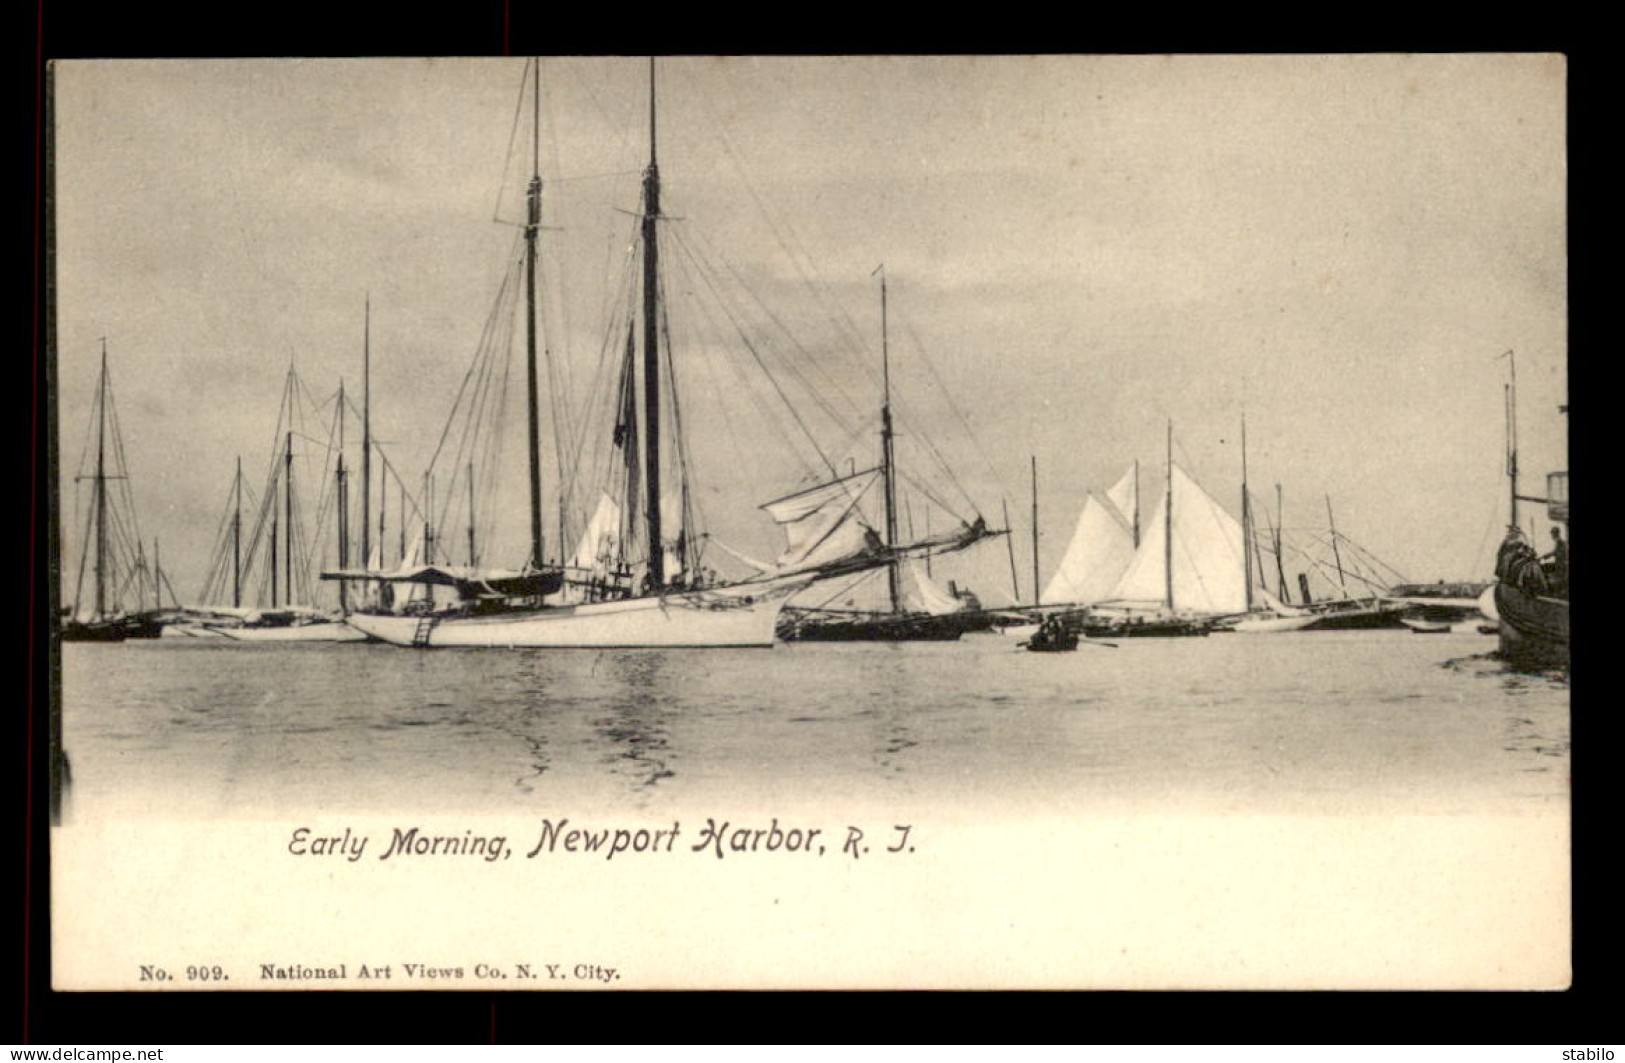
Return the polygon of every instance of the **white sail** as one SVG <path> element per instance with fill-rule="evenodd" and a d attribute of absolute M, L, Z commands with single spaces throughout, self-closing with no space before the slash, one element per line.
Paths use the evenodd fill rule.
<path fill-rule="evenodd" d="M 1105 498 L 1115 509 L 1117 514 L 1132 531 L 1133 522 L 1138 519 L 1138 468 L 1137 464 L 1130 467 L 1106 493 Z"/>
<path fill-rule="evenodd" d="M 1267 609 L 1280 616 L 1305 616 L 1312 615 L 1309 611 L 1299 607 L 1289 605 L 1281 601 L 1265 588 L 1255 588 L 1255 595 Z"/>
<path fill-rule="evenodd" d="M 951 593 L 944 585 L 927 575 L 922 564 L 913 561 L 903 563 L 911 578 L 904 588 L 904 609 L 910 612 L 922 612 L 937 616 L 952 614 L 964 610 L 965 604 Z"/>
<path fill-rule="evenodd" d="M 1065 555 L 1040 597 L 1043 603 L 1088 605 L 1109 597 L 1133 559 L 1135 551 L 1131 519 L 1124 514 L 1132 512 L 1134 470 L 1130 469 L 1103 497 L 1090 492 Z"/>
<path fill-rule="evenodd" d="M 785 531 L 787 545 L 777 560 L 778 569 L 783 572 L 806 570 L 862 554 L 873 546 L 873 531 L 862 522 L 857 506 L 863 494 L 878 476 L 878 470 L 870 470 L 815 487 L 761 506 Z"/>
<path fill-rule="evenodd" d="M 589 522 L 578 543 L 570 562 L 572 568 L 587 570 L 596 570 L 610 567 L 619 553 L 622 519 L 622 507 L 607 494 L 600 494 L 599 502 Z"/>
<path fill-rule="evenodd" d="M 1167 490 L 1162 495 L 1151 518 L 1142 524 L 1140 548 L 1109 597 L 1113 600 L 1166 605 L 1171 565 L 1174 612 L 1193 614 L 1224 614 L 1245 612 L 1247 601 L 1243 537 L 1240 523 L 1177 466 L 1172 467 L 1173 500 L 1172 551 L 1168 551 Z"/>

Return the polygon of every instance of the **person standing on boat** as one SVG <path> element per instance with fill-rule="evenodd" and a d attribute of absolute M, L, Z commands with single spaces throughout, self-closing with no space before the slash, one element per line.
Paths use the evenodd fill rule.
<path fill-rule="evenodd" d="M 1554 542 L 1553 548 L 1542 560 L 1549 561 L 1550 582 L 1553 587 L 1566 589 L 1568 570 L 1568 547 L 1560 528 L 1554 526 L 1551 531 Z"/>

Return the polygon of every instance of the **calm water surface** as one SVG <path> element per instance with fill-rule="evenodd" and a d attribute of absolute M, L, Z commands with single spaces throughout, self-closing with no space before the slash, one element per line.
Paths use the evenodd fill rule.
<path fill-rule="evenodd" d="M 555 812 L 599 807 L 651 815 L 723 801 L 729 807 L 812 807 L 835 799 L 941 809 L 1038 808 L 1067 815 L 1118 811 L 1536 813 L 1565 811 L 1569 784 L 1569 689 L 1562 677 L 1516 675 L 1491 658 L 1493 637 L 1379 631 L 1125 640 L 1114 649 L 1085 643 L 1076 653 L 1028 654 L 1000 635 L 969 635 L 959 643 L 782 645 L 769 650 L 408 650 L 384 645 L 216 646 L 158 641 L 63 646 L 63 734 L 72 769 L 69 817 L 115 808 L 130 816 L 225 817 L 312 808 L 356 813 Z"/>

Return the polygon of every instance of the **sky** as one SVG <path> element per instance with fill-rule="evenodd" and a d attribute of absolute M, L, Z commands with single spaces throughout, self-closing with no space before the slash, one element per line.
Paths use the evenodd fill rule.
<path fill-rule="evenodd" d="M 1102 491 L 1138 459 L 1148 496 L 1160 485 L 1167 422 L 1173 421 L 1176 461 L 1238 516 L 1243 415 L 1251 486 L 1271 508 L 1280 483 L 1289 527 L 1323 527 L 1329 496 L 1339 530 L 1411 580 L 1487 579 L 1506 514 L 1504 387 L 1515 350 L 1522 490 L 1541 495 L 1546 471 L 1567 468 L 1566 64 L 1553 55 L 1347 56 L 662 58 L 657 65 L 663 242 L 683 409 L 708 526 L 742 553 L 771 557 L 777 537 L 757 506 L 804 483 L 790 413 L 742 369 L 765 361 L 831 460 L 849 468 L 876 448 L 881 329 L 877 267 L 885 265 L 893 400 L 900 417 L 899 464 L 961 517 L 976 510 L 1014 534 L 943 565 L 990 602 L 1011 599 L 1011 549 L 1024 600 L 1031 599 L 1031 461 L 1037 459 L 1041 581 L 1058 564 L 1088 490 Z M 202 588 L 238 456 L 256 484 L 269 463 L 281 389 L 291 363 L 316 399 L 360 391 L 365 308 L 371 303 L 372 418 L 396 465 L 417 483 L 476 351 L 516 236 L 530 157 L 521 59 L 59 61 L 53 72 L 55 351 L 65 559 L 78 557 L 75 486 L 103 338 L 144 538 L 161 542 L 164 567 L 184 600 Z M 550 392 L 579 420 L 590 406 L 595 368 L 622 341 L 604 335 L 648 156 L 648 62 L 640 58 L 543 59 L 538 160 L 544 183 L 543 275 Z M 738 304 L 783 337 L 728 355 L 727 312 L 676 309 L 724 275 L 749 294 Z M 492 548 L 522 562 L 523 493 L 508 491 Z M 799 376 L 825 386 L 828 416 L 792 385 Z"/>

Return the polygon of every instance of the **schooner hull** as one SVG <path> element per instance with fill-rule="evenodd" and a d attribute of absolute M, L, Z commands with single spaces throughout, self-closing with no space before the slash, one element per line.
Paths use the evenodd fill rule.
<path fill-rule="evenodd" d="M 165 628 L 163 637 L 167 639 L 189 638 L 217 642 L 270 643 L 328 643 L 369 641 L 369 636 L 343 622 L 333 622 L 273 627 L 213 627 L 205 625 L 171 625 Z"/>
<path fill-rule="evenodd" d="M 1520 667 L 1568 667 L 1570 659 L 1568 603 L 1559 599 L 1534 595 L 1502 582 L 1494 587 L 1494 603 L 1499 616 L 1499 652 L 1501 657 Z"/>
<path fill-rule="evenodd" d="M 1231 625 L 1231 630 L 1241 633 L 1269 633 L 1302 630 L 1315 621 L 1315 616 L 1292 616 L 1288 617 L 1270 617 L 1246 619 Z"/>
<path fill-rule="evenodd" d="M 478 616 L 409 616 L 353 614 L 348 622 L 367 635 L 396 645 L 418 647 L 615 648 L 767 647 L 774 644 L 776 623 L 786 600 L 811 580 L 799 580 L 789 585 L 678 592 L 660 596 Z"/>

